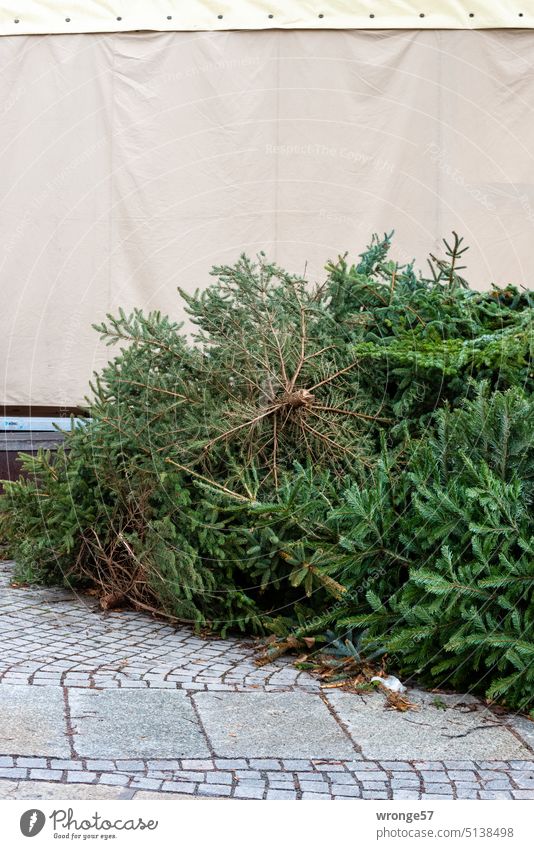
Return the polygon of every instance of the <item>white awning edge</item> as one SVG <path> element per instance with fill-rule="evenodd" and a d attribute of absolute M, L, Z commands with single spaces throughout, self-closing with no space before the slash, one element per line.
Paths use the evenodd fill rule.
<path fill-rule="evenodd" d="M 534 28 L 534 9 L 531 0 L 421 0 L 306 0 L 238 0 L 229 3 L 215 0 L 17 0 L 10 0 L 0 8 L 0 35 L 138 31 L 186 31 L 282 29 L 443 29 Z"/>

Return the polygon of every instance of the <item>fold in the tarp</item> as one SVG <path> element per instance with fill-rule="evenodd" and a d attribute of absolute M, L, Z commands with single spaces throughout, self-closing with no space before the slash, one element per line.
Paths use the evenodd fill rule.
<path fill-rule="evenodd" d="M 217 0 L 105 0 L 8 0 L 0 10 L 0 35 L 129 31 L 187 31 L 285 29 L 423 29 L 524 28 L 534 27 L 534 10 L 529 10 L 530 3 L 516 5 L 506 0 L 432 0 L 431 4 L 416 0 L 380 0 L 379 4 L 364 0 L 234 0 L 230 3 Z"/>
<path fill-rule="evenodd" d="M 210 267 L 262 250 L 290 270 L 321 279 L 325 262 L 346 251 L 355 259 L 373 232 L 396 230 L 392 256 L 402 262 L 424 260 L 454 228 L 467 238 L 468 279 L 480 287 L 511 282 L 532 286 L 534 214 L 533 139 L 534 31 L 277 32 L 172 33 L 10 37 L 0 40 L 0 401 L 11 404 L 73 405 L 83 400 L 90 374 L 110 355 L 90 326 L 116 307 L 158 309 L 184 318 L 175 288 L 207 285 Z"/>

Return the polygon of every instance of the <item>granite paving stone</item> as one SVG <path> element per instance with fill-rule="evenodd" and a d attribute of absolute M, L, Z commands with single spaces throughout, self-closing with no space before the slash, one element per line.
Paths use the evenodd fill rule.
<path fill-rule="evenodd" d="M 230 796 L 232 788 L 227 785 L 221 784 L 203 784 L 198 787 L 198 791 L 201 795 L 212 796 Z"/>
<path fill-rule="evenodd" d="M 0 687 L 0 752 L 31 756 L 40 755 L 58 757 L 70 757 L 70 748 L 66 734 L 63 693 L 59 687 L 34 688 L 21 685 L 6 684 Z"/>
<path fill-rule="evenodd" d="M 450 800 L 451 796 L 446 794 L 428 793 L 424 793 L 420 795 L 420 800 Z"/>
<path fill-rule="evenodd" d="M 66 776 L 66 781 L 69 782 L 83 782 L 81 781 L 93 782 L 97 777 L 96 773 L 86 770 L 81 771 L 67 771 Z"/>
<path fill-rule="evenodd" d="M 264 788 L 258 787 L 251 788 L 240 784 L 235 788 L 234 795 L 235 798 L 248 799 L 255 799 L 259 800 L 264 798 L 265 792 Z M 284 791 L 276 791 L 272 790 L 271 793 L 280 792 Z"/>
<path fill-rule="evenodd" d="M 77 690 L 70 693 L 71 719 L 74 731 L 74 745 L 79 755 L 95 759 L 102 757 L 124 758 L 131 754 L 136 758 L 176 757 L 193 756 L 202 757 L 210 753 L 187 696 L 181 691 L 151 690 L 139 692 Z"/>
<path fill-rule="evenodd" d="M 47 758 L 16 757 L 16 764 L 18 767 L 31 768 L 46 768 L 47 764 Z"/>
<path fill-rule="evenodd" d="M 307 757 L 351 757 L 353 747 L 320 698 L 312 694 L 296 692 L 274 693 L 199 693 L 193 697 L 206 732 L 217 755 L 234 755 L 290 758 Z M 261 723 L 257 720 L 261 714 Z"/>
<path fill-rule="evenodd" d="M 462 771 L 454 769 L 448 769 L 447 774 L 449 780 L 461 782 L 471 782 L 477 780 L 477 774 L 473 771 Z"/>
<path fill-rule="evenodd" d="M 315 793 L 328 792 L 329 788 L 328 784 L 325 782 L 318 782 L 300 781 L 299 784 L 302 791 L 307 791 Z"/>
<path fill-rule="evenodd" d="M 404 788 L 408 789 L 412 789 L 416 787 L 419 787 L 420 783 L 419 779 L 415 778 L 414 779 L 396 778 L 391 778 L 390 784 L 392 788 L 397 789 Z"/>
<path fill-rule="evenodd" d="M 23 800 L 50 799 L 64 800 L 65 798 L 86 800 L 97 799 L 120 799 L 124 788 L 107 786 L 80 784 L 71 784 L 67 787 L 61 783 L 33 781 L 0 781 L 0 799 L 6 800 L 13 799 Z"/>
<path fill-rule="evenodd" d="M 99 784 L 114 785 L 127 785 L 130 780 L 128 776 L 122 774 L 116 773 L 111 773 L 100 776 Z"/>
<path fill-rule="evenodd" d="M 471 699 L 445 695 L 440 697 L 448 706 L 448 710 L 439 710 L 433 706 L 434 695 L 417 691 L 409 691 L 409 698 L 420 707 L 419 711 L 398 712 L 384 709 L 384 699 L 381 693 L 358 695 L 338 690 L 329 692 L 327 697 L 340 718 L 346 725 L 354 740 L 360 745 L 365 756 L 370 759 L 409 761 L 414 760 L 471 759 L 476 760 L 489 758 L 497 760 L 526 757 L 529 751 L 485 706 Z"/>
<path fill-rule="evenodd" d="M 53 780 L 61 780 L 63 773 L 61 770 L 55 770 L 44 768 L 34 768 L 30 769 L 29 776 L 30 779 Z"/>
<path fill-rule="evenodd" d="M 512 798 L 511 792 L 506 791 L 502 791 L 496 790 L 492 791 L 486 790 L 488 791 L 480 791 L 478 795 L 478 799 L 495 800 L 502 799 L 500 800 L 508 799 Z"/>
<path fill-rule="evenodd" d="M 448 783 L 436 783 L 434 784 L 425 782 L 425 786 L 426 790 L 433 793 L 446 794 L 452 793 L 452 786 Z"/>
<path fill-rule="evenodd" d="M 361 798 L 361 790 L 357 785 L 352 786 L 346 785 L 337 785 L 333 787 L 332 793 L 339 794 L 346 797 Z"/>
<path fill-rule="evenodd" d="M 356 782 L 356 778 L 351 774 L 347 772 L 341 773 L 331 773 L 327 773 L 327 774 L 331 782 L 337 784 L 353 784 Z"/>
<path fill-rule="evenodd" d="M 206 773 L 206 779 L 207 783 L 222 784 L 233 784 L 233 777 L 231 773 L 215 772 L 217 773 Z"/>
<path fill-rule="evenodd" d="M 173 793 L 190 794 L 194 794 L 196 788 L 196 784 L 192 783 L 184 782 L 180 782 L 164 781 L 161 786 L 161 791 L 167 791 Z"/>
<path fill-rule="evenodd" d="M 478 799 L 478 791 L 476 787 L 457 787 L 456 793 L 457 799 Z"/>
<path fill-rule="evenodd" d="M 133 761 L 127 760 L 118 760 L 116 763 L 116 768 L 121 771 L 135 772 L 140 771 L 145 771 L 147 765 L 144 761 L 140 760 Z"/>
<path fill-rule="evenodd" d="M 508 790 L 512 789 L 511 782 L 506 778 L 498 778 L 500 779 L 488 780 L 484 782 L 484 790 Z"/>
<path fill-rule="evenodd" d="M 313 767 L 310 761 L 303 759 L 283 759 L 282 764 L 282 769 L 289 771 L 298 771 L 311 770 Z"/>
<path fill-rule="evenodd" d="M 296 774 L 298 779 L 301 781 L 303 780 L 314 781 L 322 781 L 322 773 L 318 772 L 297 772 Z"/>
<path fill-rule="evenodd" d="M 143 789 L 150 789 L 157 790 L 162 786 L 162 782 L 155 779 L 148 778 L 136 777 L 131 783 L 132 787 Z"/>
<path fill-rule="evenodd" d="M 266 798 L 268 800 L 294 800 L 298 797 L 296 791 L 277 789 L 272 789 L 267 791 Z"/>
<path fill-rule="evenodd" d="M 20 778 L 26 778 L 28 774 L 28 770 L 20 768 L 0 768 L 0 778 L 7 778 L 11 779 Z"/>
<path fill-rule="evenodd" d="M 286 780 L 272 781 L 269 782 L 269 788 L 272 789 L 294 790 L 294 783 L 289 779 Z"/>
<path fill-rule="evenodd" d="M 51 759 L 50 764 L 50 768 L 60 770 L 79 769 L 83 768 L 83 764 L 81 760 L 63 759 Z"/>
<path fill-rule="evenodd" d="M 525 778 L 520 775 L 516 775 L 512 776 L 514 781 L 520 789 L 529 789 L 534 790 L 534 778 Z"/>

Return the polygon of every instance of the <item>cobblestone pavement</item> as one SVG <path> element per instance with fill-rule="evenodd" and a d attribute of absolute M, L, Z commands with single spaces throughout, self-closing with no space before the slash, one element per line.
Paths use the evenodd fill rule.
<path fill-rule="evenodd" d="M 185 628 L 177 629 L 134 611 L 102 612 L 95 601 L 86 595 L 76 597 L 70 592 L 53 588 L 28 588 L 16 590 L 8 586 L 12 571 L 7 563 L 0 566 L 0 639 L 3 643 L 0 658 L 0 682 L 12 684 L 53 685 L 98 688 L 168 688 L 172 689 L 226 691 L 262 689 L 272 691 L 294 686 L 313 691 L 319 690 L 317 682 L 283 661 L 259 669 L 254 662 L 255 653 L 252 644 L 236 639 L 205 641 Z"/>
<path fill-rule="evenodd" d="M 202 640 L 187 629 L 176 629 L 137 612 L 102 612 L 91 598 L 52 588 L 10 588 L 11 567 L 0 564 L 0 798 L 69 798 L 69 786 L 77 798 L 107 798 L 374 799 L 534 799 L 534 724 L 522 718 L 495 716 L 471 697 L 448 697 L 450 710 L 439 710 L 422 694 L 421 711 L 410 716 L 384 710 L 383 701 L 321 690 L 317 681 L 284 659 L 260 668 L 254 666 L 254 645 L 241 639 Z M 405 755 L 391 757 L 396 748 Z"/>
<path fill-rule="evenodd" d="M 331 760 L 238 759 L 118 760 L 75 760 L 34 757 L 0 757 L 0 781 L 8 778 L 21 784 L 24 780 L 98 785 L 121 788 L 120 798 L 131 798 L 140 790 L 156 791 L 196 796 L 250 799 L 534 799 L 534 764 L 530 761 L 506 762 L 394 762 Z"/>

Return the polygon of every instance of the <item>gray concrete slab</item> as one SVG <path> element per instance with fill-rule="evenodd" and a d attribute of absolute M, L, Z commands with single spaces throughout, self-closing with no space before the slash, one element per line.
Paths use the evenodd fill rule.
<path fill-rule="evenodd" d="M 256 693 L 203 693 L 195 694 L 194 699 L 205 729 L 216 755 L 223 757 L 256 757 L 307 758 L 350 757 L 354 755 L 354 749 L 343 731 L 318 695 L 300 692 Z"/>
<path fill-rule="evenodd" d="M 502 720 L 494 715 L 482 704 L 471 696 L 447 695 L 408 691 L 408 698 L 421 708 L 417 711 L 400 712 L 386 709 L 384 696 L 380 693 L 361 695 L 338 690 L 329 692 L 327 698 L 338 716 L 348 729 L 356 744 L 360 746 L 365 757 L 380 760 L 449 761 L 456 760 L 522 760 L 530 758 L 530 753 L 510 731 Z"/>
<path fill-rule="evenodd" d="M 531 750 L 530 759 L 534 760 L 534 722 L 526 717 L 517 715 L 518 716 L 511 716 L 508 721 L 509 726 L 522 740 Z"/>
<path fill-rule="evenodd" d="M 30 800 L 41 799 L 69 800 L 74 799 L 82 800 L 101 799 L 121 799 L 125 788 L 96 785 L 82 784 L 67 784 L 26 780 L 20 781 L 0 780 L 0 799 L 6 800 L 13 799 L 26 799 Z"/>
<path fill-rule="evenodd" d="M 33 756 L 70 757 L 70 749 L 66 733 L 67 729 L 64 714 L 64 703 L 62 691 L 57 687 L 30 687 L 22 685 L 11 685 L 3 684 L 0 688 L 0 749 L 1 753 Z"/>
<path fill-rule="evenodd" d="M 79 756 L 94 758 L 178 758 L 183 757 L 200 758 L 209 756 L 209 751 L 203 734 L 186 693 L 178 690 L 104 690 L 70 689 L 69 696 L 75 748 Z"/>

